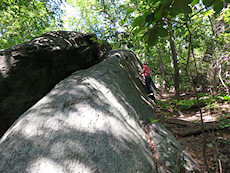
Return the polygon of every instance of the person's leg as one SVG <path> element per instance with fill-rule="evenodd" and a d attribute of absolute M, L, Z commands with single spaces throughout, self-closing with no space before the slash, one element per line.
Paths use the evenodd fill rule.
<path fill-rule="evenodd" d="M 156 101 L 153 90 L 151 86 L 151 82 L 152 80 L 150 76 L 145 76 L 148 78 L 145 78 L 145 81 L 146 87 L 149 93 L 148 94 L 149 97 L 153 100 L 154 100 L 155 104 L 156 102 Z"/>
<path fill-rule="evenodd" d="M 151 77 L 149 76 L 145 76 L 145 81 L 146 87 L 149 93 L 153 93 L 153 91 L 151 87 Z"/>

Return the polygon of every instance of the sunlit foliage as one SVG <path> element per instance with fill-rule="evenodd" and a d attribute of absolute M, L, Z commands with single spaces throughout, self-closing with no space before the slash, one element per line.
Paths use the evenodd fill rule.
<path fill-rule="evenodd" d="M 61 13 L 60 7 L 61 1 L 49 0 L 25 0 L 21 1 L 15 0 L 1 0 L 0 15 L 1 20 L 0 31 L 0 37 L 1 35 L 0 44 L 0 48 L 5 48 L 17 44 L 22 43 L 42 34 L 47 31 L 51 30 L 55 28 L 59 25 L 61 25 L 61 21 L 60 17 Z"/>

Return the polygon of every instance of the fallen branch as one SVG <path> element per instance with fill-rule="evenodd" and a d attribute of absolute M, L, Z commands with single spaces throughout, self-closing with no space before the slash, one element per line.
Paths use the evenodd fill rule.
<path fill-rule="evenodd" d="M 178 119 L 165 119 L 164 118 L 163 123 L 172 124 L 179 125 L 184 127 L 188 127 L 194 125 L 190 122 Z"/>
<path fill-rule="evenodd" d="M 185 137 L 193 135 L 198 135 L 202 133 L 202 130 L 206 131 L 204 132 L 211 130 L 217 130 L 219 129 L 219 125 L 207 125 L 209 126 L 204 126 L 203 129 L 201 127 L 197 127 L 197 126 L 192 127 L 192 129 L 187 129 L 182 131 L 176 132 L 177 134 L 178 135 L 182 137 Z"/>

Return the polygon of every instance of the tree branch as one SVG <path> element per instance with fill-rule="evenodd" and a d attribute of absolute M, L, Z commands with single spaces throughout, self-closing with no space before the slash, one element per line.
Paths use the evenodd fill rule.
<path fill-rule="evenodd" d="M 198 14 L 203 10 L 207 8 L 206 5 L 205 7 L 201 9 L 197 12 L 190 16 L 188 20 L 189 20 L 193 17 Z M 212 2 L 207 5 L 208 6 L 210 6 L 216 1 L 214 0 Z"/>

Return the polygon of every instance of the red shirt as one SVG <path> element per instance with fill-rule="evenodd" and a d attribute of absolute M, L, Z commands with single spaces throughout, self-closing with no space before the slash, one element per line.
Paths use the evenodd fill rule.
<path fill-rule="evenodd" d="M 143 65 L 144 76 L 150 76 L 150 69 L 145 65 Z"/>

